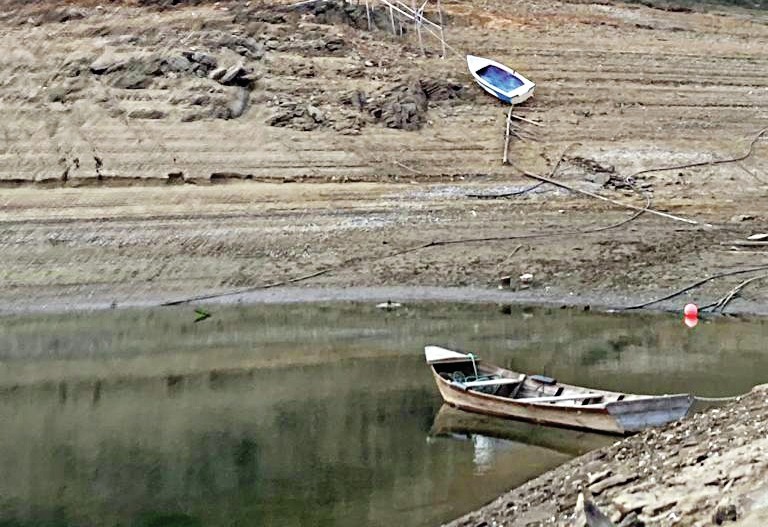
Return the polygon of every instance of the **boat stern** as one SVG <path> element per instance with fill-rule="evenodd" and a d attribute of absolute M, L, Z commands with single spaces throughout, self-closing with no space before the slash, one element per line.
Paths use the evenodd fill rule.
<path fill-rule="evenodd" d="M 662 426 L 686 417 L 694 401 L 694 397 L 687 394 L 631 399 L 607 404 L 606 409 L 616 420 L 625 433 L 637 432 L 648 428 Z"/>

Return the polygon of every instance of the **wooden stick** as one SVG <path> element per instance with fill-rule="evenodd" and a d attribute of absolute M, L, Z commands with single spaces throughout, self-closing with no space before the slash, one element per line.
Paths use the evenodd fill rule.
<path fill-rule="evenodd" d="M 743 288 L 752 282 L 766 278 L 768 275 L 759 275 L 745 280 L 733 288 L 730 292 L 715 303 L 712 309 L 713 313 L 719 309 L 722 314 L 725 308 L 735 297 L 739 296 Z"/>
<path fill-rule="evenodd" d="M 440 41 L 443 46 L 457 55 L 462 57 L 462 53 L 448 44 L 439 34 L 434 32 L 430 27 L 431 26 L 438 30 L 442 27 L 422 15 L 420 19 L 425 25 L 419 26 Z M 382 3 L 390 7 L 396 12 L 409 20 L 415 20 L 416 14 L 411 12 L 411 8 L 402 3 L 401 1 L 397 0 L 397 2 L 401 7 L 395 6 L 387 0 L 378 0 Z M 402 20 L 400 23 L 400 36 L 404 35 L 403 34 Z"/>
<path fill-rule="evenodd" d="M 725 242 L 721 242 L 720 245 L 735 246 L 755 247 L 756 246 L 768 246 L 768 241 L 746 241 L 736 240 L 738 241 Z"/>
<path fill-rule="evenodd" d="M 419 16 L 418 12 L 416 8 L 416 0 L 412 0 L 412 8 L 415 14 L 414 18 L 414 22 L 417 32 L 420 49 L 422 56 L 426 56 L 425 50 L 424 48 L 422 35 L 421 30 L 421 24 L 419 21 Z"/>
<path fill-rule="evenodd" d="M 397 165 L 409 171 L 418 175 L 423 175 L 423 173 L 398 161 L 397 160 L 393 160 L 392 162 Z"/>
<path fill-rule="evenodd" d="M 442 45 L 442 54 L 441 58 L 446 59 L 446 45 L 444 37 L 444 28 L 443 15 L 441 5 L 441 0 L 437 0 L 437 7 L 439 20 L 441 41 Z"/>
<path fill-rule="evenodd" d="M 369 0 L 365 0 L 366 14 L 367 18 L 368 30 L 371 31 L 372 29 L 371 17 L 370 13 Z"/>
<path fill-rule="evenodd" d="M 510 120 L 508 115 L 506 122 L 506 127 L 504 147 L 503 158 L 502 162 L 505 166 L 508 162 L 508 154 L 510 135 Z M 510 107 L 509 114 L 510 116 L 512 112 L 512 107 Z"/>
<path fill-rule="evenodd" d="M 392 6 L 394 10 L 398 12 L 406 17 L 411 20 L 415 20 L 417 16 L 417 11 L 411 7 L 408 6 L 400 0 L 396 0 L 396 2 L 400 7 L 394 5 L 387 0 L 378 0 L 388 6 Z M 421 16 L 421 21 L 429 26 L 431 26 L 435 29 L 440 29 L 439 25 L 425 17 Z M 411 0 L 413 1 L 415 6 L 415 0 Z"/>
<path fill-rule="evenodd" d="M 321 1 L 328 1 L 326 0 L 305 0 L 297 3 L 291 4 L 285 7 L 291 8 L 298 7 L 306 4 L 315 3 Z"/>
<path fill-rule="evenodd" d="M 690 219 L 684 218 L 652 209 L 640 207 L 630 204 L 608 198 L 588 191 L 582 190 L 548 178 L 524 170 L 510 163 L 517 171 L 528 177 L 551 184 L 564 189 L 617 205 L 621 206 L 628 209 L 647 212 L 661 217 L 694 225 L 701 225 L 707 227 L 712 227 L 711 224 L 705 223 Z"/>
<path fill-rule="evenodd" d="M 512 114 L 509 115 L 513 118 L 521 121 L 535 125 L 535 126 L 544 127 L 545 125 L 541 123 L 519 116 Z"/>

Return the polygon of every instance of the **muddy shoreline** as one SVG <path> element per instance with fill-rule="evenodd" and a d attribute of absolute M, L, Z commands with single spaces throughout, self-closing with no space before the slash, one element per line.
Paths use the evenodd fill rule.
<path fill-rule="evenodd" d="M 621 314 L 642 313 L 682 313 L 680 299 L 666 300 L 641 309 L 627 309 L 627 306 L 648 300 L 622 295 L 606 296 L 566 294 L 557 291 L 537 292 L 502 289 L 462 287 L 394 286 L 390 287 L 352 287 L 342 288 L 280 287 L 248 292 L 211 293 L 213 298 L 176 297 L 165 295 L 152 296 L 121 302 L 108 293 L 91 292 L 80 298 L 70 297 L 63 301 L 59 299 L 40 300 L 33 304 L 6 305 L 0 308 L 0 315 L 77 312 L 112 309 L 161 308 L 166 305 L 187 306 L 243 305 L 352 302 L 359 303 L 385 303 L 389 301 L 406 305 L 437 302 L 444 303 L 474 303 L 558 308 Z M 763 317 L 768 315 L 768 305 L 757 302 L 742 302 L 737 309 L 730 309 L 725 317 Z M 715 313 L 701 313 L 701 321 L 724 316 Z"/>

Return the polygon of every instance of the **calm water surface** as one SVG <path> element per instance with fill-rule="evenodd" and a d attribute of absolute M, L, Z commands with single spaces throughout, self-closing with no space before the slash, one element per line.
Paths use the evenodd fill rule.
<path fill-rule="evenodd" d="M 518 370 L 555 376 L 564 381 L 617 390 L 663 393 L 691 391 L 700 395 L 719 396 L 739 393 L 768 380 L 767 328 L 765 321 L 716 320 L 689 330 L 676 317 L 600 315 L 564 310 L 510 308 L 492 305 L 453 305 L 424 303 L 388 313 L 360 304 L 214 307 L 212 318 L 196 324 L 192 308 L 0 318 L 0 525 L 26 526 L 391 525 L 402 527 L 435 525 L 479 506 L 503 492 L 591 448 L 614 441 L 610 438 L 478 417 L 443 407 L 423 360 L 422 349 L 428 342 L 473 351 L 492 361 Z"/>

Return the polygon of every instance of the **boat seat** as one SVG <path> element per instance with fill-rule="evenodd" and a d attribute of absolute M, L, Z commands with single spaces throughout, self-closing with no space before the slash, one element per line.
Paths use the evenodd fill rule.
<path fill-rule="evenodd" d="M 473 381 L 463 383 L 467 388 L 487 386 L 503 385 L 508 384 L 512 384 L 520 382 L 520 380 L 516 378 L 499 378 L 495 379 L 492 379 Z"/>
<path fill-rule="evenodd" d="M 541 375 L 532 375 L 528 377 L 530 379 L 545 385 L 551 385 L 556 384 L 557 381 L 553 378 Z"/>
<path fill-rule="evenodd" d="M 600 399 L 604 396 L 594 393 L 589 394 L 580 394 L 560 396 L 547 396 L 543 397 L 521 398 L 517 400 L 520 401 L 530 403 L 550 403 L 570 401 L 578 401 L 594 399 Z"/>

